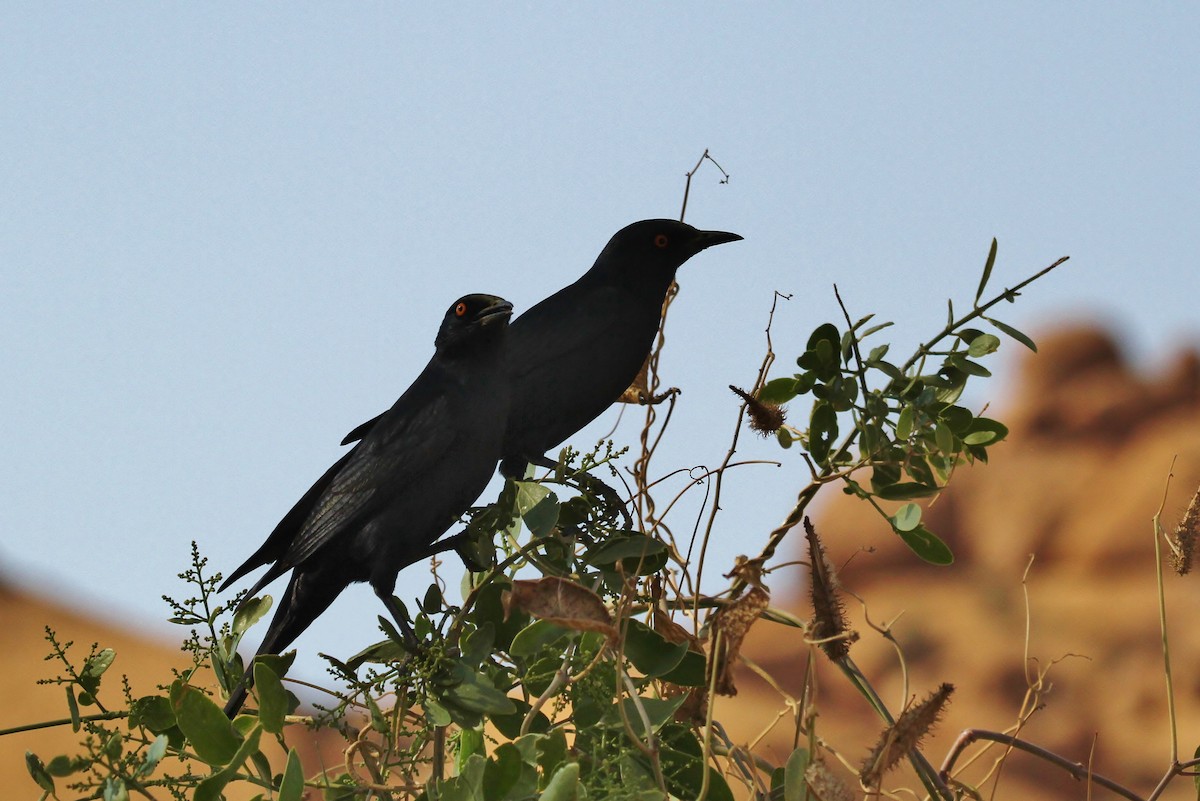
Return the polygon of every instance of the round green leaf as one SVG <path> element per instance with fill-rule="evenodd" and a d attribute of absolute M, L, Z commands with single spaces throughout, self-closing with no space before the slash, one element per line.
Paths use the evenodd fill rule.
<path fill-rule="evenodd" d="M 979 334 L 969 345 L 968 352 L 973 358 L 978 358 L 996 351 L 1000 346 L 1001 342 L 999 338 L 990 334 Z"/>
<path fill-rule="evenodd" d="M 919 525 L 921 518 L 921 509 L 916 503 L 907 503 L 901 507 L 892 518 L 892 524 L 894 529 L 898 532 L 908 532 L 914 529 Z"/>

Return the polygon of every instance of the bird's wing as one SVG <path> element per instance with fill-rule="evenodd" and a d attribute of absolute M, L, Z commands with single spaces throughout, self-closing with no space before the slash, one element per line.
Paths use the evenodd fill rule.
<path fill-rule="evenodd" d="M 285 554 L 271 571 L 279 574 L 305 560 L 333 538 L 394 502 L 405 486 L 452 447 L 456 429 L 445 393 L 432 393 L 419 379 L 391 410 L 382 415 L 331 482 Z"/>
<path fill-rule="evenodd" d="M 309 516 L 313 508 L 334 478 L 354 455 L 357 445 L 354 450 L 349 451 L 328 469 L 293 506 L 276 526 L 262 546 L 225 579 L 218 591 L 223 591 L 237 580 L 260 566 L 272 563 L 284 556 Z"/>

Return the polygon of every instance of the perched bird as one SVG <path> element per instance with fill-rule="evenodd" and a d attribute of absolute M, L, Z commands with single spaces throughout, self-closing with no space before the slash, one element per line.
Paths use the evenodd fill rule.
<path fill-rule="evenodd" d="M 711 246 L 741 240 L 741 235 L 717 231 L 704 231 L 671 219 L 650 219 L 631 224 L 614 234 L 591 268 L 575 282 L 536 304 L 510 324 L 508 348 L 512 393 L 502 452 L 501 473 L 508 477 L 522 477 L 527 463 L 549 468 L 555 465 L 543 455 L 594 420 L 630 386 L 646 359 L 659 326 L 662 305 L 678 268 L 696 254 Z M 376 418 L 358 426 L 342 441 L 345 445 L 364 437 L 381 418 Z"/>
<path fill-rule="evenodd" d="M 699 230 L 682 222 L 666 219 L 653 219 L 633 223 L 614 234 L 589 271 L 573 283 L 538 303 L 512 322 L 509 341 L 509 367 L 512 385 L 512 400 L 503 442 L 501 472 L 508 477 L 520 477 L 530 462 L 542 467 L 554 466 L 544 455 L 595 419 L 631 385 L 648 356 L 660 323 L 662 304 L 680 266 L 705 248 L 742 239 L 738 234 Z"/>
<path fill-rule="evenodd" d="M 313 622 L 350 583 L 367 581 L 401 627 L 408 627 L 392 596 L 398 571 L 429 553 L 429 546 L 448 529 L 484 489 L 500 456 L 510 397 L 505 351 L 511 304 L 498 297 L 474 293 L 457 300 L 446 313 L 435 340 L 435 354 L 415 381 L 388 411 L 378 417 L 356 446 L 330 467 L 278 524 L 265 543 L 224 581 L 221 590 L 259 566 L 272 565 L 246 596 L 250 597 L 288 570 L 293 571 L 258 653 L 279 653 Z M 224 710 L 231 718 L 243 704 L 252 674 L 249 669 Z"/>

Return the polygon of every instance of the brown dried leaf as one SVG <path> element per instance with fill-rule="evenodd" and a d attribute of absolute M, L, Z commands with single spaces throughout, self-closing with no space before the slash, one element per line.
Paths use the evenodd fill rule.
<path fill-rule="evenodd" d="M 652 396 L 648 384 L 648 371 L 650 356 L 648 355 L 633 382 L 619 397 L 618 402 L 633 404 L 644 404 Z"/>
<path fill-rule="evenodd" d="M 742 643 L 748 631 L 769 604 L 769 594 L 760 586 L 751 586 L 746 594 L 716 613 L 710 631 L 710 641 L 715 644 L 720 633 L 721 652 L 713 655 L 719 670 L 715 688 L 716 694 L 733 696 L 738 693 L 733 679 L 732 668 L 738 657 Z"/>
<path fill-rule="evenodd" d="M 660 608 L 654 607 L 652 618 L 652 629 L 663 637 L 669 642 L 676 644 L 683 642 L 689 643 L 689 650 L 699 653 L 703 653 L 703 643 L 690 632 L 672 619 L 669 614 Z"/>
<path fill-rule="evenodd" d="M 820 801 L 853 801 L 854 795 L 850 788 L 828 769 L 823 761 L 815 761 L 810 763 L 805 773 L 806 782 L 811 795 Z"/>
<path fill-rule="evenodd" d="M 611 616 L 600 597 L 593 592 L 569 580 L 557 577 L 546 577 L 538 580 L 514 580 L 511 589 L 502 593 L 502 601 L 507 619 L 514 608 L 524 611 L 533 616 L 573 630 L 601 632 L 612 641 L 619 635 L 612 624 Z"/>

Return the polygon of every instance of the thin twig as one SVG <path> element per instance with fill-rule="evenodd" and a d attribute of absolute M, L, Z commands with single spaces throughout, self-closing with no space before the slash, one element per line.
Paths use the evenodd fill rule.
<path fill-rule="evenodd" d="M 1159 619 L 1167 697 L 1171 744 L 1170 758 L 1173 765 L 1179 761 L 1179 753 L 1175 698 L 1171 666 L 1167 622 L 1163 560 L 1161 549 L 1161 542 L 1164 536 L 1161 524 L 1161 518 L 1166 502 L 1177 456 L 1173 456 L 1164 488 L 1162 501 L 1152 520 L 1154 545 Z"/>
<path fill-rule="evenodd" d="M 978 740 L 988 740 L 1008 745 L 1012 748 L 1029 753 L 1065 770 L 1074 778 L 1081 781 L 1089 778 L 1093 782 L 1131 801 L 1144 801 L 1137 794 L 1120 784 L 1099 774 L 1089 772 L 1088 767 L 1078 762 L 1073 762 L 1053 752 L 1008 734 L 978 729 L 968 729 L 963 731 L 952 746 L 939 772 L 940 778 L 944 781 L 949 775 L 957 758 L 965 749 Z"/>

